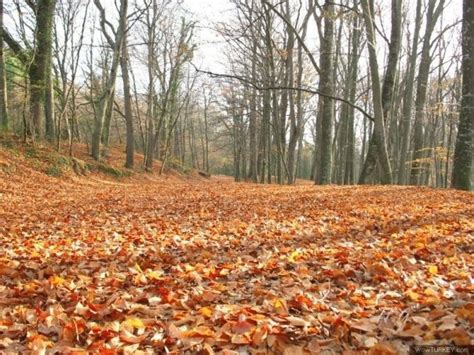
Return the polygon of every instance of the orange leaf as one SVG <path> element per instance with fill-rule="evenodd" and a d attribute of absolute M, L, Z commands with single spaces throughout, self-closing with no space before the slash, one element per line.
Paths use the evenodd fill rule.
<path fill-rule="evenodd" d="M 56 275 L 49 277 L 49 281 L 51 285 L 56 286 L 64 284 L 66 281 L 66 280 Z"/>
<path fill-rule="evenodd" d="M 255 326 L 247 321 L 243 320 L 245 321 L 239 321 L 232 325 L 232 331 L 237 334 L 243 334 L 249 332 L 253 329 L 255 328 Z"/>
<path fill-rule="evenodd" d="M 391 346 L 379 343 L 380 344 L 377 344 L 371 348 L 370 349 L 368 353 L 370 355 L 396 355 L 397 353 Z"/>
<path fill-rule="evenodd" d="M 234 334 L 231 339 L 231 342 L 234 344 L 242 345 L 246 344 L 250 344 L 251 341 L 250 340 L 246 335 L 247 334 Z"/>
<path fill-rule="evenodd" d="M 209 318 L 213 315 L 213 309 L 209 307 L 202 307 L 199 311 L 204 317 Z"/>

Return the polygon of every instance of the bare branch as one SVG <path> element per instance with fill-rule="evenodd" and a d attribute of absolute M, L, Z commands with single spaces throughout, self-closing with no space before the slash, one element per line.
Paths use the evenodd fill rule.
<path fill-rule="evenodd" d="M 209 71 L 202 70 L 196 67 L 195 63 L 189 62 L 194 68 L 196 72 L 208 75 L 213 78 L 226 78 L 230 79 L 237 80 L 250 86 L 259 91 L 276 90 L 288 90 L 299 91 L 321 96 L 342 102 L 352 107 L 360 112 L 371 121 L 374 121 L 374 117 L 365 110 L 359 106 L 343 98 L 325 94 L 318 90 L 314 89 L 293 87 L 281 86 L 267 86 L 263 87 L 255 83 L 250 80 L 240 76 L 228 74 L 224 74 L 216 73 Z"/>

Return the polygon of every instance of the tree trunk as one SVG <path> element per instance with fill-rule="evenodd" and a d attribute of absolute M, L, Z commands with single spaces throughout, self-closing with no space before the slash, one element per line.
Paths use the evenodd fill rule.
<path fill-rule="evenodd" d="M 95 160 L 99 160 L 101 156 L 101 142 L 108 104 L 114 92 L 116 78 L 120 62 L 121 50 L 126 29 L 126 21 L 128 4 L 128 0 L 120 0 L 120 12 L 119 25 L 115 32 L 115 40 L 108 39 L 109 43 L 113 50 L 113 57 L 109 75 L 106 82 L 99 100 L 98 108 L 96 114 L 96 118 L 94 130 L 92 138 L 92 155 Z M 106 34 L 106 26 L 105 11 L 100 3 L 100 0 L 94 0 L 95 5 L 99 10 L 101 17 L 101 23 L 102 31 Z"/>
<path fill-rule="evenodd" d="M 55 130 L 55 103 L 54 86 L 54 82 L 52 72 L 52 45 L 49 45 L 47 53 L 47 60 L 45 76 L 45 135 L 49 142 L 54 142 L 56 137 Z M 54 15 L 54 8 L 53 10 L 53 17 Z"/>
<path fill-rule="evenodd" d="M 334 40 L 334 6 L 330 1 L 326 1 L 323 7 L 324 15 L 324 36 L 321 47 L 321 73 L 320 80 L 322 84 L 321 90 L 324 94 L 334 96 L 334 87 L 333 72 L 334 58 L 333 54 Z M 319 178 L 316 182 L 323 185 L 331 183 L 332 151 L 333 123 L 334 117 L 334 104 L 331 98 L 321 97 L 322 102 L 321 117 L 321 138 L 319 147 L 320 151 L 320 157 L 319 173 L 317 174 Z"/>
<path fill-rule="evenodd" d="M 412 43 L 413 43 L 409 59 L 409 67 L 403 99 L 403 104 L 401 126 L 401 136 L 402 134 L 400 153 L 398 168 L 398 184 L 405 184 L 406 180 L 406 163 L 410 134 L 410 125 L 412 112 L 413 96 L 415 81 L 416 64 L 418 53 L 418 45 L 421 26 L 421 14 L 422 0 L 417 0 L 415 20 L 415 29 Z"/>
<path fill-rule="evenodd" d="M 344 179 L 344 184 L 353 184 L 355 181 L 355 131 L 354 124 L 355 112 L 353 107 L 348 107 L 347 138 L 346 156 L 344 157 L 346 164 L 344 171 L 345 172 Z M 358 16 L 355 16 L 353 25 L 354 29 L 352 36 L 352 42 L 350 66 L 349 73 L 350 73 L 349 82 L 351 83 L 349 91 L 349 102 L 355 102 L 356 98 L 356 86 L 358 74 L 358 67 L 360 55 L 360 51 L 359 49 L 361 33 L 359 26 L 360 26 Z M 357 6 L 358 0 L 354 0 L 354 6 Z"/>
<path fill-rule="evenodd" d="M 156 3 L 153 1 L 153 16 L 152 20 L 149 13 L 147 13 L 147 25 L 148 29 L 147 38 L 147 64 L 148 82 L 147 105 L 147 116 L 148 128 L 146 134 L 146 143 L 145 160 L 144 165 L 147 172 L 152 172 L 155 153 L 155 91 L 154 87 L 155 83 L 155 73 L 154 75 L 155 67 L 155 34 L 151 27 L 155 16 L 156 16 Z"/>
<path fill-rule="evenodd" d="M 384 116 L 382 100 L 382 92 L 380 86 L 377 55 L 376 51 L 375 34 L 373 19 L 373 14 L 369 5 L 368 0 L 362 0 L 363 12 L 367 35 L 368 42 L 369 58 L 370 71 L 372 79 L 372 88 L 374 112 L 374 130 L 372 138 L 373 142 L 377 149 L 376 149 L 380 165 L 381 165 L 381 180 L 382 184 L 392 184 L 392 172 L 386 144 Z"/>
<path fill-rule="evenodd" d="M 8 130 L 9 126 L 7 101 L 7 92 L 5 64 L 3 46 L 3 0 L 0 0 L 0 132 Z"/>
<path fill-rule="evenodd" d="M 254 87 L 250 93 L 249 106 L 250 104 L 249 111 L 249 177 L 252 182 L 257 183 L 258 181 L 258 153 L 257 130 L 257 91 Z M 257 56 L 256 54 L 258 46 L 257 40 L 255 36 L 254 26 L 251 26 L 252 50 L 252 55 L 251 74 L 253 82 L 257 82 Z M 253 10 L 250 15 L 253 21 Z"/>
<path fill-rule="evenodd" d="M 204 116 L 204 137 L 205 141 L 204 148 L 204 163 L 203 168 L 207 174 L 210 170 L 209 161 L 209 129 L 208 114 L 206 109 L 206 113 Z"/>
<path fill-rule="evenodd" d="M 101 141 L 102 145 L 103 145 L 107 148 L 109 147 L 110 137 L 111 128 L 112 120 L 114 116 L 114 112 L 113 107 L 114 109 L 115 95 L 115 88 L 114 88 L 111 93 L 108 101 L 106 107 L 105 117 L 102 134 Z"/>
<path fill-rule="evenodd" d="M 401 0 L 392 0 L 392 21 L 391 38 L 390 42 L 387 67 L 385 73 L 381 98 L 384 123 L 385 127 L 393 98 L 393 92 L 398 64 L 401 41 Z M 368 154 L 363 167 L 359 182 L 363 184 L 367 183 L 370 176 L 375 171 L 379 157 L 376 142 L 379 136 L 374 134 L 369 144 Z"/>
<path fill-rule="evenodd" d="M 423 141 L 424 129 L 423 125 L 427 88 L 431 62 L 432 60 L 430 52 L 431 46 L 431 36 L 437 21 L 443 8 L 445 0 L 440 0 L 437 6 L 435 0 L 429 2 L 426 18 L 426 29 L 424 35 L 417 84 L 415 107 L 414 138 L 414 146 L 413 159 L 411 167 L 410 180 L 410 185 L 418 185 L 421 171 L 423 165 L 420 160 L 424 157 L 423 146 Z"/>
<path fill-rule="evenodd" d="M 134 155 L 135 147 L 133 118 L 131 92 L 130 85 L 129 64 L 129 60 L 126 36 L 123 42 L 122 50 L 121 65 L 122 76 L 123 80 L 124 100 L 125 115 L 126 125 L 126 156 L 125 167 L 131 169 L 134 167 Z"/>
<path fill-rule="evenodd" d="M 46 92 L 53 90 L 50 79 L 51 75 L 52 32 L 54 17 L 54 13 L 56 2 L 55 0 L 38 0 L 36 12 L 35 47 L 35 56 L 29 70 L 30 86 L 30 111 L 32 122 L 32 134 L 40 138 L 44 138 L 45 129 L 43 126 L 43 119 L 45 111 L 45 99 L 52 100 L 52 92 L 49 92 L 46 98 Z M 46 124 L 48 137 L 53 129 L 54 125 L 52 113 L 52 107 L 49 107 Z M 47 106 L 51 105 L 50 101 Z"/>
<path fill-rule="evenodd" d="M 474 105 L 474 55 L 473 51 L 474 47 L 474 3 L 470 0 L 464 0 L 463 9 L 462 50 L 463 48 L 462 65 L 463 79 L 461 108 L 459 121 L 458 132 L 455 149 L 454 158 L 454 163 L 452 177 L 452 187 L 457 189 L 466 190 L 471 190 L 471 174 L 473 155 Z"/>

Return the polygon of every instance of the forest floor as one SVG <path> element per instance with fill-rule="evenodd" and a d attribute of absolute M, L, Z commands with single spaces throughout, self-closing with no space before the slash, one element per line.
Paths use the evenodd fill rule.
<path fill-rule="evenodd" d="M 30 167 L 0 150 L 0 353 L 51 352 L 78 354 L 92 352 L 155 353 L 290 354 L 349 353 L 353 350 L 375 354 L 407 353 L 411 344 L 442 344 L 473 345 L 474 309 L 474 197 L 472 193 L 409 187 L 318 187 L 308 184 L 293 186 L 262 186 L 233 183 L 224 178 L 188 179 L 173 177 L 110 180 L 94 174 L 84 177 L 52 177 Z"/>

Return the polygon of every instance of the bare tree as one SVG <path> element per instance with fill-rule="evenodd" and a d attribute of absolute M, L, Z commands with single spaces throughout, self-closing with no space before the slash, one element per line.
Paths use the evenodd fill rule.
<path fill-rule="evenodd" d="M 394 93 L 395 80 L 398 66 L 401 43 L 401 17 L 402 0 L 392 0 L 392 10 L 391 33 L 388 57 L 388 61 L 385 73 L 381 96 L 383 117 L 384 121 L 384 130 L 387 123 L 388 117 L 393 99 Z M 370 142 L 367 156 L 360 176 L 359 183 L 367 183 L 369 178 L 377 166 L 378 161 L 382 166 L 382 170 L 383 180 L 388 183 L 388 170 L 387 162 L 379 162 L 380 156 L 380 150 L 378 151 L 377 144 L 381 144 L 379 134 L 374 133 Z M 370 46 L 375 46 L 375 43 L 369 43 L 369 53 L 371 51 Z M 372 2 L 369 7 L 373 10 L 374 6 Z M 382 161 L 386 158 L 382 157 Z M 372 71 L 372 76 L 375 74 Z"/>
<path fill-rule="evenodd" d="M 419 178 L 423 165 L 421 161 L 424 156 L 423 145 L 423 138 L 424 132 L 423 121 L 425 114 L 425 106 L 428 83 L 430 69 L 432 58 L 430 51 L 432 44 L 431 37 L 436 24 L 443 10 L 444 6 L 445 0 L 439 0 L 439 2 L 435 1 L 428 2 L 428 7 L 426 15 L 426 28 L 423 38 L 423 42 L 421 54 L 421 59 L 417 81 L 415 107 L 414 136 L 414 149 L 410 177 L 410 184 L 415 185 L 419 183 Z"/>
<path fill-rule="evenodd" d="M 134 133 L 133 115 L 132 106 L 132 101 L 130 84 L 129 63 L 129 58 L 127 46 L 127 39 L 125 35 L 122 47 L 122 54 L 120 60 L 122 75 L 124 98 L 125 117 L 126 123 L 126 158 L 125 167 L 131 169 L 134 167 L 135 142 Z"/>
<path fill-rule="evenodd" d="M 78 3 L 73 0 L 68 0 L 60 3 L 57 10 L 57 20 L 54 33 L 55 48 L 54 52 L 55 62 L 54 68 L 56 73 L 56 78 L 61 82 L 57 86 L 59 111 L 56 116 L 57 146 L 58 152 L 61 148 L 61 138 L 64 122 L 66 126 L 67 139 L 69 144 L 69 154 L 72 155 L 72 143 L 75 135 L 78 140 L 80 137 L 77 119 L 77 97 L 79 93 L 77 80 L 77 76 L 79 69 L 81 55 L 84 43 L 84 37 L 86 26 L 90 1 L 85 4 Z"/>
<path fill-rule="evenodd" d="M 400 135 L 402 135 L 399 159 L 398 170 L 398 183 L 401 184 L 405 183 L 406 160 L 409 142 L 411 117 L 412 113 L 413 96 L 415 84 L 416 65 L 418 54 L 418 45 L 422 20 L 422 0 L 417 0 L 416 7 L 416 11 L 414 20 L 415 28 L 413 36 L 411 52 L 410 51 L 408 66 L 408 70 L 403 98 L 403 105 L 401 122 L 400 127 Z"/>
<path fill-rule="evenodd" d="M 379 69 L 376 50 L 374 21 L 373 8 L 373 1 L 369 3 L 370 0 L 361 0 L 368 42 L 369 58 L 370 70 L 372 81 L 372 89 L 374 113 L 374 122 L 373 143 L 377 148 L 378 157 L 381 167 L 381 182 L 384 184 L 392 184 L 392 173 L 391 166 L 388 154 L 386 139 L 384 114 L 382 98 L 382 91 L 380 85 Z"/>
<path fill-rule="evenodd" d="M 92 150 L 91 152 L 94 159 L 99 160 L 101 156 L 101 141 L 107 109 L 107 106 L 113 96 L 118 69 L 122 52 L 122 47 L 126 32 L 127 20 L 128 0 L 120 0 L 119 21 L 117 28 L 113 30 L 114 36 L 112 37 L 109 33 L 110 29 L 112 26 L 108 20 L 107 21 L 105 10 L 99 0 L 93 0 L 100 14 L 100 24 L 102 32 L 113 52 L 112 55 L 112 61 L 109 74 L 106 82 L 99 97 L 97 110 L 95 118 L 95 125 L 92 140 Z"/>
<path fill-rule="evenodd" d="M 317 178 L 317 183 L 322 184 L 331 184 L 332 154 L 332 146 L 334 118 L 334 104 L 333 100 L 327 97 L 323 97 L 321 105 L 321 123 L 320 128 L 321 132 L 319 146 L 320 157 Z M 334 64 L 334 26 L 333 22 L 334 12 L 334 5 L 328 0 L 326 0 L 323 6 L 324 24 L 324 35 L 322 39 L 321 54 L 320 75 L 321 91 L 327 95 L 334 96 L 334 78 L 332 73 Z"/>

